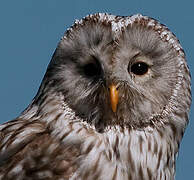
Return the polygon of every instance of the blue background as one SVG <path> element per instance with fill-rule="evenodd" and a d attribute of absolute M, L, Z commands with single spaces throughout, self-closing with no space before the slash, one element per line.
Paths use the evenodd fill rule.
<path fill-rule="evenodd" d="M 0 117 L 1 123 L 15 118 L 30 102 L 36 93 L 40 84 L 49 62 L 58 42 L 66 29 L 72 25 L 75 19 L 79 19 L 89 14 L 99 12 L 107 12 L 116 15 L 130 15 L 138 13 L 152 17 L 167 25 L 176 35 L 180 41 L 186 53 L 189 67 L 193 76 L 194 70 L 194 62 L 192 58 L 194 55 L 194 15 L 193 10 L 194 4 L 191 0 L 183 1 L 176 1 L 164 0 L 160 1 L 152 0 L 147 1 L 143 0 L 138 0 L 134 1 L 126 0 L 120 1 L 106 0 L 68 0 L 16 0 L 0 0 Z M 176 180 L 189 180 L 194 179 L 194 140 L 194 107 L 192 104 L 190 116 L 190 122 L 181 145 L 177 165 L 177 171 Z M 193 79 L 191 84 L 194 84 Z"/>

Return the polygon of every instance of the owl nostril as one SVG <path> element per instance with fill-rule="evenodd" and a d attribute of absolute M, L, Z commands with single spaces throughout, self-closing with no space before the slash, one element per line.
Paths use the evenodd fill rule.
<path fill-rule="evenodd" d="M 119 85 L 115 85 L 115 88 L 118 92 L 119 89 Z M 109 92 L 111 88 L 110 89 L 111 84 L 110 86 L 109 84 L 108 88 Z"/>

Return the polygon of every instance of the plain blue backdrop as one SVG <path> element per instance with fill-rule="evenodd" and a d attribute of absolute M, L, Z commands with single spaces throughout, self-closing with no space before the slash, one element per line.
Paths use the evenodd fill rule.
<path fill-rule="evenodd" d="M 115 1 L 107 0 L 58 0 L 0 0 L 0 117 L 1 123 L 12 119 L 19 115 L 22 110 L 28 105 L 36 93 L 40 84 L 49 62 L 57 44 L 66 29 L 72 25 L 75 19 L 79 19 L 89 14 L 99 12 L 107 12 L 116 15 L 130 15 L 140 13 L 158 19 L 161 23 L 166 24 L 168 28 L 175 33 L 186 53 L 189 67 L 192 75 L 194 71 L 194 63 L 193 59 L 194 55 L 194 12 L 193 14 L 194 1 L 176 1 L 164 0 L 160 1 L 152 0 L 138 0 L 134 1 L 126 0 Z M 190 123 L 187 129 L 181 145 L 177 163 L 177 171 L 176 180 L 192 180 L 194 176 L 194 115 L 194 107 L 192 104 L 190 116 Z M 193 79 L 191 84 L 194 84 Z"/>

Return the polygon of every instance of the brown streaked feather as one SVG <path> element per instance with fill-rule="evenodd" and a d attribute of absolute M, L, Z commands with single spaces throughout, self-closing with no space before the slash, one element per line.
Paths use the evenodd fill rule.
<path fill-rule="evenodd" d="M 21 177 L 18 179 L 56 179 L 60 178 L 65 179 L 69 179 L 70 177 L 77 168 L 75 160 L 80 154 L 79 145 L 77 144 L 70 145 L 70 144 L 66 145 L 62 144 L 55 139 L 51 138 L 48 131 L 43 133 L 30 136 L 31 138 L 26 140 L 26 142 L 23 142 L 17 145 L 10 150 L 6 151 L 7 156 L 1 155 L 7 158 L 3 161 L 1 161 L 0 170 L 0 174 L 2 178 L 7 179 L 11 179 L 15 177 Z M 17 172 L 13 169 L 17 169 L 18 168 Z"/>

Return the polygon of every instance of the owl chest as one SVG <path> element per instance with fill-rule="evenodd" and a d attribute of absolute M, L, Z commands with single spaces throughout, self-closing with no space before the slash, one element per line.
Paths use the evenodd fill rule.
<path fill-rule="evenodd" d="M 79 168 L 76 174 L 71 178 L 76 180 L 79 176 L 80 179 L 92 179 L 95 177 L 99 177 L 96 179 L 119 179 L 117 180 L 134 179 L 173 179 L 174 173 L 174 156 L 173 152 L 169 155 L 168 149 L 170 148 L 164 140 L 160 139 L 159 143 L 157 137 L 153 137 L 141 132 L 135 132 L 131 134 L 122 133 L 122 134 L 113 133 L 107 134 L 103 137 L 96 139 L 85 141 L 82 151 L 82 155 Z"/>

